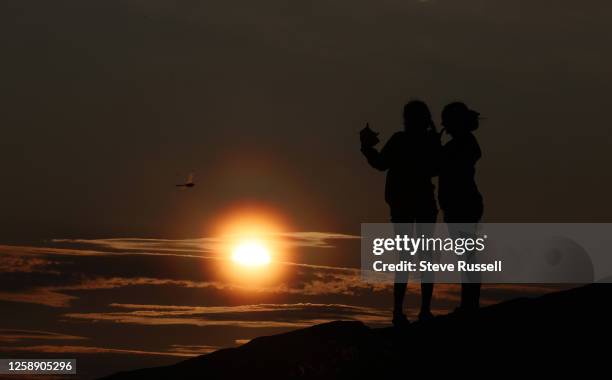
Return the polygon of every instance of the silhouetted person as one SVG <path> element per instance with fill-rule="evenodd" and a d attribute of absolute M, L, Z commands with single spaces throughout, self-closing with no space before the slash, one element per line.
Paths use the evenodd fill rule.
<path fill-rule="evenodd" d="M 367 126 L 361 132 L 361 150 L 372 167 L 382 171 L 387 171 L 385 193 L 385 199 L 390 208 L 391 222 L 396 224 L 396 233 L 407 234 L 413 231 L 399 231 L 400 227 L 396 223 L 408 223 L 414 226 L 414 232 L 417 236 L 430 234 L 437 217 L 438 211 L 431 177 L 436 176 L 440 142 L 429 109 L 423 101 L 412 101 L 405 105 L 403 115 L 404 130 L 394 134 L 380 151 L 373 148 L 378 142 L 377 134 Z M 409 323 L 403 311 L 403 305 L 408 279 L 408 272 L 396 272 L 394 287 L 394 301 L 393 322 L 396 326 Z M 432 277 L 421 280 L 421 310 L 418 319 L 423 320 L 433 318 L 430 309 L 433 287 Z"/>
<path fill-rule="evenodd" d="M 448 225 L 451 238 L 472 237 L 476 234 L 477 225 L 482 218 L 483 210 L 483 200 L 475 181 L 475 165 L 481 157 L 481 151 L 478 143 L 472 132 L 479 127 L 479 113 L 469 109 L 464 103 L 457 102 L 446 105 L 442 113 L 442 125 L 452 139 L 442 147 L 441 162 L 439 181 L 439 202 L 444 214 L 444 220 Z M 479 308 L 480 287 L 480 273 L 471 273 L 465 277 L 462 285 L 460 310 L 470 310 Z M 468 260 L 475 260 L 474 254 L 466 253 Z"/>

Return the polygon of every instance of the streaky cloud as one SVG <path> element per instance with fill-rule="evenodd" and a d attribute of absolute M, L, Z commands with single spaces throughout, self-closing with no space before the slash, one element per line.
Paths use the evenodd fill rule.
<path fill-rule="evenodd" d="M 167 239 L 145 238 L 118 238 L 96 239 L 53 239 L 52 242 L 59 243 L 90 245 L 95 247 L 120 251 L 141 251 L 164 252 L 215 252 L 220 248 L 230 239 L 234 237 L 233 235 L 228 235 L 217 237 L 207 237 L 188 239 Z M 360 239 L 360 236 L 354 235 L 331 232 L 290 232 L 270 233 L 263 235 L 267 238 L 279 240 L 291 246 L 297 247 L 330 248 L 335 246 L 329 242 L 336 240 L 345 240 Z"/>
<path fill-rule="evenodd" d="M 30 340 L 82 340 L 87 338 L 79 336 L 47 331 L 16 329 L 0 329 L 0 342 L 7 343 L 12 343 Z"/>
<path fill-rule="evenodd" d="M 295 303 L 297 304 L 265 304 L 230 306 L 197 306 L 161 305 L 111 304 L 111 307 L 130 310 L 125 312 L 71 313 L 64 314 L 65 318 L 98 321 L 106 321 L 115 323 L 149 325 L 190 325 L 202 327 L 207 326 L 226 326 L 246 328 L 297 328 L 342 319 L 347 320 L 360 320 L 370 324 L 385 324 L 388 319 L 387 310 L 370 307 L 339 304 Z"/>
<path fill-rule="evenodd" d="M 200 355 L 196 353 L 181 351 L 182 350 L 171 349 L 167 351 L 152 351 L 129 349 L 124 349 L 110 348 L 91 346 L 65 345 L 34 345 L 30 346 L 20 346 L 0 347 L 0 352 L 12 353 L 17 352 L 43 353 L 56 354 L 64 353 L 79 354 L 102 354 L 109 353 L 116 354 L 139 355 L 164 356 L 190 357 Z"/>

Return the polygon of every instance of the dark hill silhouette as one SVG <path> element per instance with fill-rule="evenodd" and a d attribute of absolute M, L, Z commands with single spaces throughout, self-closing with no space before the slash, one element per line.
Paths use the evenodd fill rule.
<path fill-rule="evenodd" d="M 487 307 L 474 312 L 441 316 L 429 321 L 414 323 L 402 329 L 392 328 L 372 329 L 357 321 L 337 321 L 278 335 L 257 338 L 240 347 L 221 350 L 169 366 L 124 372 L 109 376 L 105 380 L 164 379 L 316 379 L 365 378 L 371 375 L 372 379 L 403 378 L 426 371 L 429 377 L 453 372 L 453 376 L 492 375 L 510 374 L 530 377 L 537 373 L 549 375 L 574 370 L 586 374 L 607 364 L 607 359 L 600 359 L 607 353 L 612 320 L 611 296 L 612 286 L 604 284 L 595 284 L 529 299 L 523 298 Z"/>

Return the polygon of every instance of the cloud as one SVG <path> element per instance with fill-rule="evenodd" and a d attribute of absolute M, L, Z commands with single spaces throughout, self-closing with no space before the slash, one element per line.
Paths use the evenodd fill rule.
<path fill-rule="evenodd" d="M 80 248 L 58 247 L 0 246 L 0 271 L 6 274 L 2 279 L 3 289 L 0 293 L 0 300 L 12 302 L 31 303 L 55 307 L 67 307 L 85 291 L 118 289 L 122 288 L 151 286 L 222 291 L 226 293 L 254 293 L 276 295 L 313 297 L 326 296 L 342 296 L 347 297 L 372 295 L 378 292 L 388 293 L 392 287 L 388 284 L 373 284 L 362 281 L 359 268 L 352 268 L 285 262 L 278 263 L 290 269 L 278 283 L 264 284 L 241 283 L 234 279 L 219 277 L 208 264 L 203 271 L 193 271 L 190 263 L 172 266 L 173 271 L 166 270 L 167 266 L 154 262 L 147 265 L 116 265 L 107 261 L 118 255 L 186 256 L 201 259 L 205 257 L 190 253 L 179 253 L 183 249 L 196 251 L 204 246 L 217 243 L 217 239 L 210 238 L 177 240 L 159 239 L 122 238 L 118 239 L 68 239 L 56 240 L 54 244 L 79 244 Z M 293 232 L 276 234 L 277 238 L 289 241 L 294 245 L 324 249 L 333 247 L 332 242 L 340 239 L 357 240 L 359 236 L 325 232 Z M 500 286 L 488 285 L 483 292 L 483 305 L 521 294 L 534 294 L 549 291 L 551 287 Z M 436 299 L 445 302 L 458 302 L 458 287 L 439 284 L 436 288 Z M 82 270 L 97 271 L 102 270 L 120 276 L 90 275 Z M 69 261 L 63 258 L 49 259 L 46 255 L 69 256 Z M 140 249 L 158 250 L 160 252 L 145 252 Z M 101 266 L 96 263 L 100 260 L 105 260 Z M 83 258 L 74 259 L 82 253 Z M 89 247 L 82 246 L 86 242 Z"/>
<path fill-rule="evenodd" d="M 24 290 L 16 292 L 0 292 L 0 300 L 4 301 L 15 302 L 39 304 L 54 307 L 65 307 L 69 306 L 70 302 L 79 297 L 64 294 L 54 290 L 53 288 L 38 288 L 30 290 Z"/>
<path fill-rule="evenodd" d="M 0 257 L 0 273 L 15 273 L 19 272 L 26 273 L 34 273 L 32 272 L 59 274 L 59 271 L 51 269 L 51 267 L 60 264 L 58 261 L 54 261 L 34 256 L 33 257 L 23 256 L 5 254 Z"/>
<path fill-rule="evenodd" d="M 0 245 L 0 253 L 8 255 L 53 255 L 76 256 L 99 256 L 109 254 L 107 252 L 85 249 L 46 247 L 28 246 L 6 245 Z"/>
<path fill-rule="evenodd" d="M 233 239 L 232 234 L 221 237 L 207 237 L 191 239 L 163 239 L 141 238 L 75 239 L 52 239 L 51 243 L 63 246 L 47 247 L 0 245 L 0 254 L 12 256 L 12 263 L 8 260 L 4 266 L 0 260 L 0 272 L 8 271 L 15 263 L 19 264 L 19 257 L 24 255 L 39 256 L 55 255 L 60 256 L 115 256 L 119 255 L 170 256 L 189 258 L 220 260 L 228 260 L 218 253 Z M 327 249 L 336 247 L 331 242 L 341 240 L 358 240 L 361 236 L 330 232 L 284 232 L 282 233 L 270 233 L 263 236 L 272 243 L 279 243 L 286 247 Z M 348 268 L 316 265 L 292 262 L 280 262 L 285 265 L 319 268 L 332 268 L 350 270 L 355 268 Z M 39 263 L 40 268 L 44 267 L 44 263 Z M 24 266 L 21 262 L 20 266 Z"/>
<path fill-rule="evenodd" d="M 55 307 L 68 307 L 73 300 L 79 297 L 67 293 L 79 291 L 113 289 L 137 286 L 170 286 L 187 289 L 212 289 L 230 292 L 234 291 L 279 294 L 298 294 L 306 296 L 313 296 L 334 294 L 353 295 L 363 291 L 376 290 L 383 290 L 389 286 L 382 284 L 371 285 L 361 281 L 357 274 L 335 273 L 336 268 L 332 268 L 328 274 L 326 268 L 315 267 L 309 269 L 307 273 L 298 274 L 295 278 L 269 285 L 257 285 L 233 283 L 229 281 L 199 281 L 141 277 L 113 277 L 81 278 L 77 283 L 62 285 L 41 286 L 30 289 L 22 289 L 12 292 L 0 291 L 0 300 L 39 304 Z"/>
<path fill-rule="evenodd" d="M 167 351 L 170 353 L 174 353 L 181 354 L 185 356 L 196 356 L 206 354 L 217 350 L 221 347 L 216 346 L 206 345 L 185 345 L 175 344 Z"/>
<path fill-rule="evenodd" d="M 199 354 L 191 352 L 182 351 L 178 349 L 174 348 L 167 351 L 151 351 L 127 349 L 108 348 L 92 346 L 57 345 L 56 345 L 35 345 L 31 346 L 20 346 L 0 347 L 0 352 L 5 352 L 9 353 L 20 352 L 45 353 L 56 354 L 62 353 L 81 354 L 116 354 L 139 355 L 166 356 L 191 357 Z M 212 351 L 206 351 L 206 353 L 214 351 L 216 349 L 212 349 Z"/>
<path fill-rule="evenodd" d="M 190 357 L 206 354 L 217 350 L 222 347 L 210 345 L 187 345 L 173 344 L 165 351 L 153 351 L 130 349 L 123 349 L 77 345 L 73 345 L 31 344 L 33 345 L 0 346 L 0 352 L 9 352 L 60 353 L 91 354 L 102 354 L 106 353 L 117 354 L 129 354 L 144 355 Z M 0 343 L 20 343 L 30 341 L 38 341 L 42 340 L 49 341 L 84 340 L 88 338 L 60 333 L 46 331 L 15 329 L 0 329 Z"/>
<path fill-rule="evenodd" d="M 204 237 L 206 238 L 186 239 L 160 239 L 138 238 L 119 238 L 97 239 L 53 239 L 52 243 L 75 244 L 97 247 L 105 250 L 118 251 L 140 251 L 163 252 L 214 252 L 222 246 L 224 239 L 212 237 Z"/>
<path fill-rule="evenodd" d="M 11 343 L 18 342 L 26 340 L 75 340 L 88 339 L 83 337 L 52 332 L 46 331 L 33 330 L 11 329 L 0 329 L 0 342 L 5 343 Z"/>
<path fill-rule="evenodd" d="M 350 240 L 361 239 L 361 237 L 357 235 L 344 234 L 329 232 L 291 232 L 289 233 L 279 233 L 275 235 L 281 238 L 291 239 L 294 245 L 300 247 L 329 248 L 334 248 L 335 246 L 329 243 L 330 241 L 339 240 Z"/>
<path fill-rule="evenodd" d="M 202 252 L 217 247 L 221 239 L 211 238 L 173 240 L 167 239 L 119 238 L 115 239 L 55 239 L 54 244 L 78 245 L 79 247 L 54 247 L 0 246 L 0 267 L 0 272 L 11 273 L 43 273 L 56 275 L 44 277 L 22 277 L 15 276 L 2 278 L 7 285 L 0 293 L 0 300 L 15 302 L 32 303 L 55 307 L 68 307 L 78 296 L 69 293 L 90 290 L 113 289 L 131 286 L 163 286 L 277 294 L 301 294 L 307 296 L 334 294 L 352 295 L 373 287 L 358 280 L 359 269 L 290 262 L 280 262 L 276 264 L 299 269 L 292 269 L 293 275 L 276 284 L 259 285 L 236 283 L 227 278 L 220 278 L 209 265 L 201 267 L 206 271 L 196 273 L 183 265 L 170 274 L 162 266 L 148 265 L 132 267 L 124 265 L 116 266 L 111 264 L 95 265 L 90 264 L 97 257 L 113 258 L 118 255 L 168 256 L 221 260 L 221 256 L 203 256 Z M 295 246 L 323 249 L 332 248 L 331 241 L 342 239 L 359 239 L 359 236 L 324 232 L 294 232 L 274 234 L 274 237 Z M 129 276 L 91 276 L 82 270 L 127 274 Z M 69 261 L 65 259 L 49 260 L 48 255 L 72 257 Z M 154 268 L 153 276 L 138 276 L 134 269 L 144 274 Z M 181 279 L 184 275 L 199 280 Z M 178 278 L 164 278 L 159 275 L 169 275 Z M 74 259 L 75 256 L 82 256 L 82 259 Z"/>
<path fill-rule="evenodd" d="M 207 237 L 191 239 L 167 239 L 133 238 L 87 239 L 54 239 L 51 241 L 55 243 L 74 244 L 82 244 L 108 250 L 123 251 L 177 252 L 187 252 L 210 253 L 218 252 L 227 242 L 232 240 L 233 235 L 229 235 L 221 237 Z M 284 232 L 282 233 L 269 233 L 262 236 L 264 238 L 269 239 L 273 242 L 281 242 L 292 247 L 335 248 L 331 241 L 338 240 L 347 240 L 360 239 L 360 236 L 330 232 Z"/>
<path fill-rule="evenodd" d="M 83 279 L 81 282 L 75 284 L 55 286 L 46 286 L 25 290 L 21 290 L 14 292 L 0 292 L 0 300 L 6 301 L 38 304 L 55 307 L 69 307 L 71 301 L 79 298 L 65 293 L 67 292 L 89 290 L 116 289 L 131 286 L 174 286 L 186 288 L 213 288 L 222 290 L 232 288 L 229 285 L 221 282 L 197 282 L 186 280 L 182 280 L 151 278 L 142 277 L 130 278 L 118 277 L 104 278 Z"/>
<path fill-rule="evenodd" d="M 202 327 L 207 326 L 227 326 L 247 328 L 297 328 L 337 320 L 359 320 L 371 324 L 384 324 L 388 322 L 388 313 L 386 309 L 340 304 L 329 304 L 298 303 L 294 304 L 265 304 L 230 306 L 199 306 L 110 304 L 114 308 L 128 310 L 124 311 L 89 313 L 66 313 L 64 317 L 74 319 L 97 321 L 109 321 L 117 323 L 148 325 L 190 325 Z"/>

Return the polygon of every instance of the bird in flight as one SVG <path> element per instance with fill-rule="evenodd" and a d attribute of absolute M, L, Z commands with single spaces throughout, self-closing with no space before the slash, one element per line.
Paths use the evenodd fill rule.
<path fill-rule="evenodd" d="M 178 184 L 175 186 L 179 187 L 190 188 L 195 186 L 193 173 L 190 173 L 188 177 L 186 182 L 181 184 Z"/>

